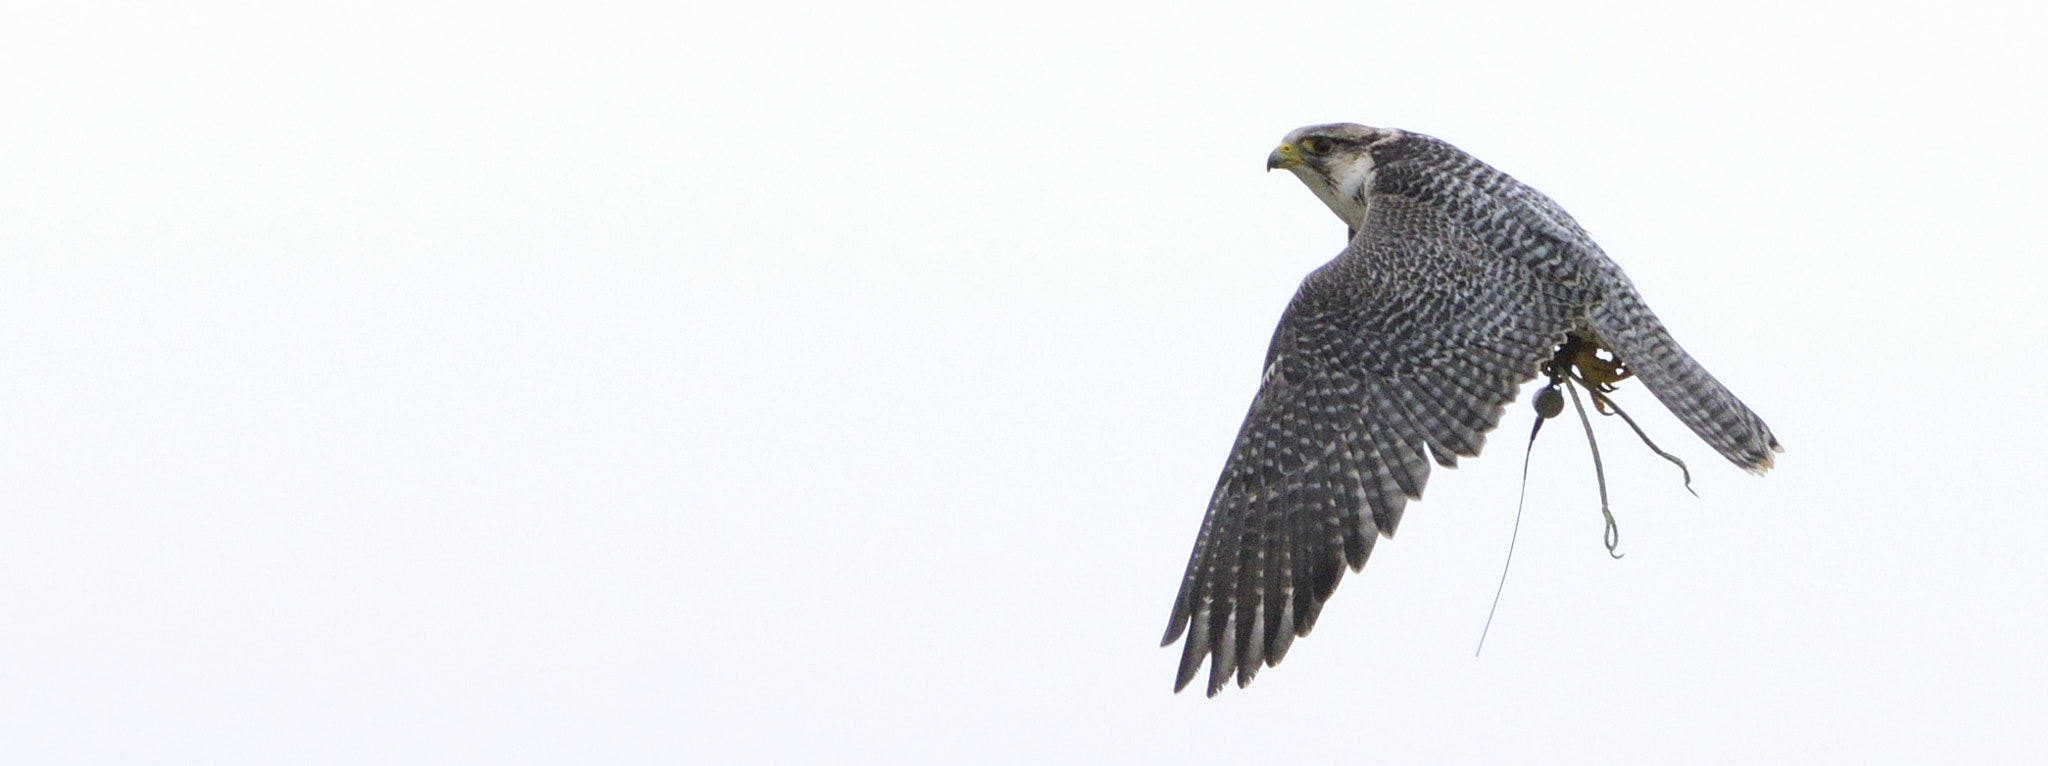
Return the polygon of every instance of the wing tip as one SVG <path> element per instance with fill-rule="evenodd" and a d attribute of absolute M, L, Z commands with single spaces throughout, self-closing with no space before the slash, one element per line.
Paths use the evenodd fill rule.
<path fill-rule="evenodd" d="M 1161 647 L 1169 646 L 1176 642 L 1186 631 L 1188 624 L 1188 619 L 1182 608 L 1178 604 L 1160 643 Z"/>

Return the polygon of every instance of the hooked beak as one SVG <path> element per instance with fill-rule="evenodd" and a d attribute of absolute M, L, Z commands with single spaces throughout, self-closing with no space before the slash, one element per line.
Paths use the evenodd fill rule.
<path fill-rule="evenodd" d="M 1302 162 L 1296 148 L 1291 144 L 1282 144 L 1269 155 L 1266 166 L 1268 171 L 1278 168 L 1285 169 L 1291 169 L 1301 166 Z"/>

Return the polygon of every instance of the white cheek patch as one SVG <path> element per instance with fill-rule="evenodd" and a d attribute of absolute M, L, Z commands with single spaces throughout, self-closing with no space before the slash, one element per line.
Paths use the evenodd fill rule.
<path fill-rule="evenodd" d="M 1331 210 L 1353 230 L 1362 229 L 1366 214 L 1371 189 L 1375 175 L 1375 166 L 1368 156 L 1358 155 L 1332 168 L 1330 181 L 1335 188 L 1315 190 Z"/>
<path fill-rule="evenodd" d="M 1345 197 L 1355 199 L 1363 199 L 1369 192 L 1374 176 L 1375 167 L 1369 158 L 1360 157 L 1355 160 L 1335 169 L 1334 179 Z"/>

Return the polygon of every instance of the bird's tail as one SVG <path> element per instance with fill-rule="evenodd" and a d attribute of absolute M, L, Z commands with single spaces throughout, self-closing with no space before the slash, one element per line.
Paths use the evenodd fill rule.
<path fill-rule="evenodd" d="M 1765 422 L 1691 357 L 1671 336 L 1624 277 L 1615 273 L 1618 278 L 1605 301 L 1594 307 L 1591 318 L 1603 345 L 1615 353 L 1660 402 L 1709 445 L 1738 466 L 1759 475 L 1773 467 L 1775 453 L 1784 451 Z"/>

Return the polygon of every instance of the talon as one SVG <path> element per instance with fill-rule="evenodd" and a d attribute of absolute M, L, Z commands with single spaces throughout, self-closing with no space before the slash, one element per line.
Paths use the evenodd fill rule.
<path fill-rule="evenodd" d="M 1612 384 L 1631 378 L 1634 372 L 1611 351 L 1591 343 L 1580 343 L 1571 364 L 1579 371 L 1582 379 L 1602 392 L 1612 392 Z M 1599 356 L 1603 351 L 1609 355 L 1606 359 Z"/>

